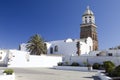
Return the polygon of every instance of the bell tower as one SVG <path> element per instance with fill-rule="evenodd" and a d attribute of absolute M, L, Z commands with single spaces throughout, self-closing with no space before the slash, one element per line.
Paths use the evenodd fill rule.
<path fill-rule="evenodd" d="M 96 32 L 97 26 L 95 24 L 95 17 L 93 13 L 90 9 L 89 6 L 88 6 L 86 10 L 82 16 L 82 24 L 80 26 L 80 31 L 81 29 L 80 34 L 80 39 L 84 38 L 91 37 L 93 41 L 93 48 L 94 52 L 96 50 L 98 50 L 98 44 L 97 31 Z"/>

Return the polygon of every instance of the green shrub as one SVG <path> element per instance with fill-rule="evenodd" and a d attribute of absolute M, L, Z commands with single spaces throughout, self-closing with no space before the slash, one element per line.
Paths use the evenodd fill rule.
<path fill-rule="evenodd" d="M 64 63 L 60 62 L 59 61 L 58 66 L 63 66 L 63 64 Z"/>
<path fill-rule="evenodd" d="M 98 63 L 94 63 L 93 65 L 93 69 L 99 69 L 100 68 L 100 64 Z"/>
<path fill-rule="evenodd" d="M 84 66 L 87 66 L 88 63 L 85 61 L 83 62 Z"/>
<path fill-rule="evenodd" d="M 69 66 L 69 62 L 66 61 L 64 64 L 65 66 Z"/>
<path fill-rule="evenodd" d="M 6 73 L 8 75 L 12 74 L 14 72 L 13 69 L 5 69 L 3 73 Z"/>
<path fill-rule="evenodd" d="M 105 70 L 103 63 L 102 65 L 101 63 L 99 69 L 101 70 Z"/>
<path fill-rule="evenodd" d="M 113 71 L 111 76 L 116 77 L 120 77 L 120 65 L 116 67 Z"/>
<path fill-rule="evenodd" d="M 73 66 L 80 66 L 79 63 L 75 62 L 74 62 L 70 65 Z"/>
<path fill-rule="evenodd" d="M 114 63 L 110 61 L 106 61 L 104 62 L 103 63 L 106 73 L 108 73 L 110 76 L 115 67 Z"/>

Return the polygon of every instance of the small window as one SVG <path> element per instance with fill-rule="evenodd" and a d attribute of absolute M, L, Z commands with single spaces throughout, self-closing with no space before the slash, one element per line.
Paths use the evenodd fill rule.
<path fill-rule="evenodd" d="M 87 23 L 87 19 L 85 19 L 85 23 Z"/>
<path fill-rule="evenodd" d="M 58 52 L 58 46 L 55 46 L 54 51 L 57 52 Z"/>
<path fill-rule="evenodd" d="M 76 44 L 76 47 L 79 48 L 80 47 L 80 43 L 79 40 Z"/>
<path fill-rule="evenodd" d="M 91 18 L 91 16 L 88 17 Z"/>
<path fill-rule="evenodd" d="M 93 20 L 89 19 L 89 23 L 92 23 L 92 21 Z"/>
<path fill-rule="evenodd" d="M 99 56 L 99 54 L 96 54 L 96 56 Z"/>
<path fill-rule="evenodd" d="M 53 54 L 53 48 L 51 46 L 50 50 L 50 54 Z"/>
<path fill-rule="evenodd" d="M 108 56 L 112 56 L 112 53 L 108 53 Z"/>

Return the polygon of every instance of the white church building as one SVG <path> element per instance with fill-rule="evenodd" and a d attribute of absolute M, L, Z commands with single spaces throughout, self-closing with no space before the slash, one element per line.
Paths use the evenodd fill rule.
<path fill-rule="evenodd" d="M 88 56 L 89 52 L 93 50 L 92 48 L 93 46 L 93 42 L 91 38 L 89 36 L 88 38 L 80 39 L 69 39 L 71 38 L 64 40 L 58 40 L 54 41 L 46 42 L 47 46 L 47 54 L 53 54 L 67 56 L 78 56 L 78 48 L 80 52 L 79 53 L 80 56 Z M 21 49 L 21 51 L 27 51 L 26 46 L 26 44 L 24 43 L 20 45 Z"/>
<path fill-rule="evenodd" d="M 86 56 L 88 55 L 91 50 L 92 52 L 93 43 L 91 38 L 89 36 L 88 38 L 82 39 L 70 39 L 70 38 L 65 40 L 61 40 L 55 41 L 46 42 L 47 44 L 47 54 L 57 54 L 67 56 L 76 56 L 81 55 L 79 56 L 85 55 L 83 56 L 87 55 Z M 78 52 L 79 50 L 79 54 Z"/>

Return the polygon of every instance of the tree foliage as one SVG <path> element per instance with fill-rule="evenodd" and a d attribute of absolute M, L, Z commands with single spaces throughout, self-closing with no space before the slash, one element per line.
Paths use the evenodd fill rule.
<path fill-rule="evenodd" d="M 104 62 L 103 63 L 104 67 L 106 72 L 110 75 L 114 69 L 115 67 L 114 63 L 110 61 L 106 61 Z"/>
<path fill-rule="evenodd" d="M 93 65 L 93 69 L 99 69 L 100 68 L 100 64 L 98 63 L 94 63 Z"/>
<path fill-rule="evenodd" d="M 36 34 L 32 36 L 31 36 L 29 41 L 27 42 L 28 44 L 27 43 L 27 48 L 31 55 L 37 55 L 46 54 L 47 48 L 46 49 L 46 44 L 45 44 L 43 39 L 37 34 Z"/>
<path fill-rule="evenodd" d="M 114 77 L 120 77 L 120 65 L 118 66 L 113 70 L 112 75 Z"/>

